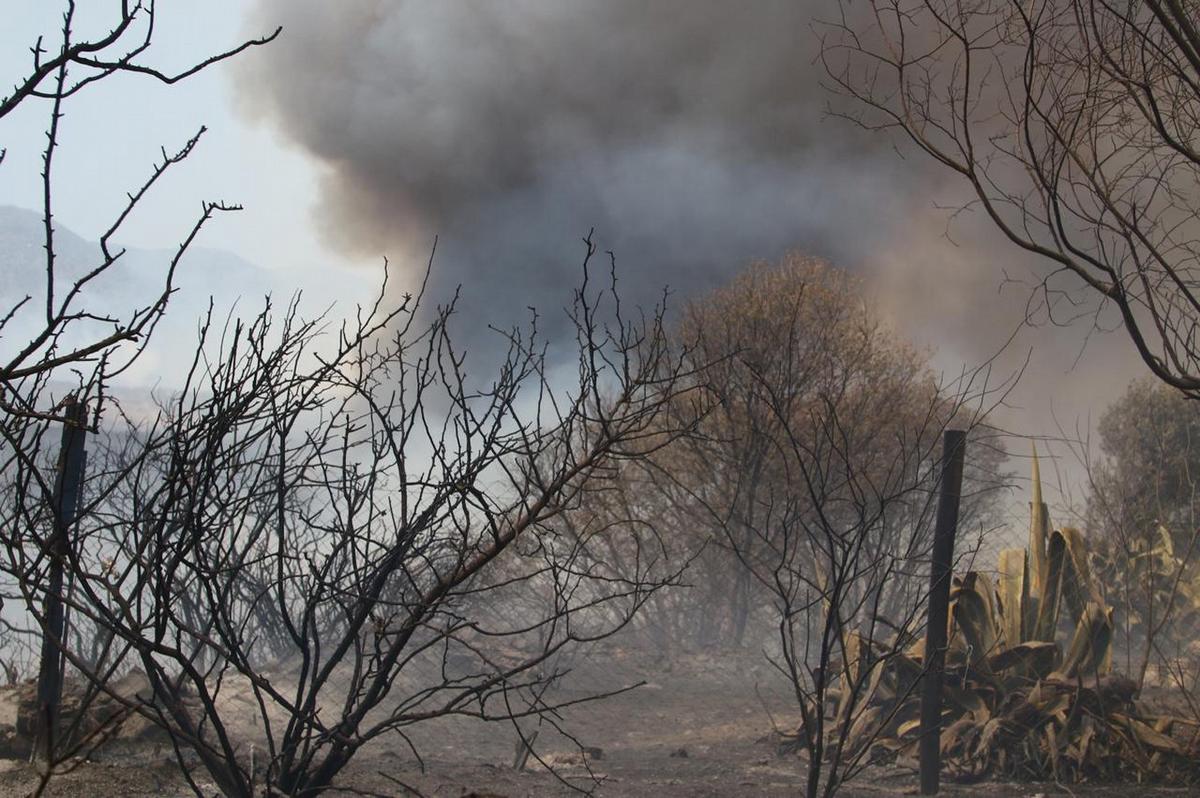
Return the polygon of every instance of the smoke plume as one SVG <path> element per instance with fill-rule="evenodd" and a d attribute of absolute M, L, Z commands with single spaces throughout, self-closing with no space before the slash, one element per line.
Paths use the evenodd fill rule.
<path fill-rule="evenodd" d="M 241 100 L 247 112 L 277 126 L 323 166 L 323 193 L 314 216 L 327 239 L 350 254 L 391 255 L 395 261 L 419 264 L 436 234 L 441 242 L 434 274 L 436 296 L 463 284 L 465 317 L 479 329 L 516 320 L 531 305 L 550 312 L 565 304 L 578 278 L 579 238 L 594 226 L 601 248 L 616 251 L 623 283 L 636 300 L 650 301 L 665 284 L 686 297 L 722 281 L 748 261 L 796 248 L 867 275 L 884 307 L 907 333 L 969 362 L 990 355 L 1021 319 L 1028 293 L 1015 288 L 998 295 L 1003 274 L 1029 269 L 984 224 L 965 221 L 966 238 L 954 246 L 941 236 L 948 178 L 923 158 L 897 158 L 893 141 L 828 117 L 813 16 L 835 11 L 826 4 L 771 0 L 735 4 L 717 0 L 499 0 L 495 2 L 259 0 L 255 29 L 284 25 L 284 34 L 259 58 L 244 61 Z M 1079 346 L 1073 341 L 1036 360 L 1030 375 L 1043 385 L 1073 365 Z M 1107 375 L 1129 373 L 1127 352 Z M 1044 412 L 1045 395 L 1031 400 Z"/>
<path fill-rule="evenodd" d="M 744 261 L 796 246 L 844 262 L 862 262 L 904 218 L 891 201 L 909 182 L 911 168 L 884 150 L 887 144 L 824 121 L 811 9 L 791 1 L 732 4 L 710 0 L 479 3 L 387 2 L 340 4 L 262 0 L 261 23 L 281 22 L 287 31 L 276 47 L 249 65 L 244 104 L 271 120 L 326 167 L 324 195 L 316 217 L 329 240 L 354 253 L 419 253 L 439 233 L 445 246 L 437 274 L 442 281 L 466 283 L 467 293 L 523 308 L 534 298 L 553 298 L 575 281 L 579 237 L 594 226 L 604 247 L 615 251 L 640 283 L 685 289 L 727 273 Z"/>

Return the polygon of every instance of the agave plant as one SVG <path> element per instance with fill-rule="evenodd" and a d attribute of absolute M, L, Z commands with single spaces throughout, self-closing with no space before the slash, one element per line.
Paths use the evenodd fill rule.
<path fill-rule="evenodd" d="M 1067 781 L 1135 776 L 1139 781 L 1164 779 L 1191 781 L 1200 776 L 1200 746 L 1194 724 L 1178 718 L 1145 716 L 1135 699 L 1136 684 L 1124 676 L 1112 673 L 1113 610 L 1103 600 L 1092 575 L 1084 536 L 1075 528 L 1054 529 L 1042 493 L 1036 450 L 1033 461 L 1031 516 L 1028 547 L 1001 551 L 994 574 L 971 570 L 953 579 L 941 746 L 945 768 L 962 779 L 997 775 Z M 914 756 L 920 731 L 915 686 L 924 668 L 920 643 L 876 670 L 870 683 L 872 700 L 849 734 L 851 741 L 902 756 Z M 886 649 L 860 637 L 849 647 L 842 668 L 846 685 L 859 683 L 852 676 L 872 663 L 873 651 Z M 841 712 L 840 697 L 835 689 L 832 712 Z"/>

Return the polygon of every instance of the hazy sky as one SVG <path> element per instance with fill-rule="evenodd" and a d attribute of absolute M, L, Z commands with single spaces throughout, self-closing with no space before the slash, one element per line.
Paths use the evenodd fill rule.
<path fill-rule="evenodd" d="M 244 204 L 244 212 L 221 217 L 205 234 L 200 245 L 231 250 L 266 269 L 367 267 L 380 262 L 380 256 L 354 259 L 324 245 L 309 221 L 317 193 L 318 166 L 271 127 L 253 123 L 235 109 L 235 77 L 226 63 L 172 88 L 130 75 L 101 82 L 68 105 L 55 167 L 58 220 L 85 237 L 94 238 L 108 224 L 127 191 L 145 179 L 163 147 L 174 151 L 203 125 L 209 128 L 199 148 L 142 207 L 127 229 L 126 243 L 141 247 L 174 247 L 193 221 L 202 200 L 221 199 Z M 169 68 L 182 66 L 238 42 L 246 27 L 247 2 L 192 2 L 160 3 L 156 44 L 147 61 Z M 0 143 L 9 153 L 0 173 L 1 202 L 39 210 L 41 199 L 39 169 L 48 105 L 29 103 L 4 122 Z M 29 47 L 40 33 L 54 43 L 61 22 L 56 2 L 18 0 L 8 4 L 0 34 L 0 80 L 10 87 L 29 66 Z M 80 31 L 94 30 L 108 19 L 118 3 L 80 3 Z"/>
<path fill-rule="evenodd" d="M 946 239 L 946 206 L 962 199 L 959 187 L 914 154 L 898 158 L 891 140 L 866 136 L 826 117 L 810 19 L 826 4 L 773 0 L 734 4 L 716 0 L 511 0 L 477 3 L 424 0 L 261 0 L 162 4 L 151 62 L 176 67 L 282 24 L 280 40 L 172 88 L 128 75 L 104 82 L 70 105 L 57 168 L 59 221 L 89 238 L 98 234 L 124 195 L 147 174 L 160 146 L 177 147 L 203 123 L 211 129 L 202 146 L 142 210 L 126 241 L 144 247 L 172 247 L 190 224 L 202 198 L 241 202 L 246 211 L 216 220 L 200 244 L 231 251 L 290 282 L 325 285 L 328 297 L 362 296 L 386 254 L 409 281 L 440 234 L 435 289 L 444 294 L 462 282 L 467 319 L 502 323 L 534 303 L 550 314 L 565 302 L 578 272 L 579 238 L 594 225 L 601 248 L 614 248 L 628 289 L 645 301 L 667 283 L 683 297 L 718 283 L 751 258 L 773 258 L 792 247 L 825 257 L 868 278 L 871 292 L 900 330 L 939 352 L 937 363 L 950 371 L 990 356 L 1017 324 L 1028 292 L 1003 278 L 1034 279 L 1038 269 L 967 215 Z M 1128 345 L 1117 334 L 1096 339 L 1076 365 L 1085 328 L 1071 331 L 1025 330 L 1000 369 L 1010 368 L 1035 346 L 1032 366 L 1006 422 L 1029 432 L 1049 431 L 1052 409 L 1066 424 L 1099 412 L 1107 398 L 1139 370 Z M 9 160 L 0 168 L 0 205 L 39 206 L 38 159 L 47 108 L 32 104 L 0 127 Z M 11 2 L 0 37 L 0 80 L 11 85 L 28 64 L 30 43 L 59 24 L 53 2 Z M 117 4 L 86 3 L 91 15 Z"/>

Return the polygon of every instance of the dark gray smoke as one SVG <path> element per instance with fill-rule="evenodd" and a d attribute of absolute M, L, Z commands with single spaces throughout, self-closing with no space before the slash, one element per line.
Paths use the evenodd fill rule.
<path fill-rule="evenodd" d="M 906 217 L 893 201 L 911 177 L 912 167 L 895 159 L 882 140 L 857 136 L 843 124 L 824 122 L 811 8 L 784 0 L 739 4 L 708 0 L 573 2 L 363 2 L 351 4 L 262 0 L 260 24 L 283 23 L 286 33 L 263 59 L 248 60 L 246 105 L 269 118 L 328 168 L 318 221 L 330 240 L 354 253 L 419 253 L 439 233 L 444 244 L 436 275 L 443 284 L 465 283 L 467 300 L 483 295 L 492 306 L 558 303 L 577 277 L 578 238 L 594 226 L 602 247 L 614 249 L 638 289 L 703 286 L 753 257 L 772 257 L 793 246 L 846 263 L 863 262 Z"/>
<path fill-rule="evenodd" d="M 322 197 L 314 217 L 330 242 L 353 254 L 391 254 L 395 262 L 418 264 L 436 233 L 442 241 L 435 272 L 436 296 L 463 283 L 466 316 L 473 325 L 510 322 L 532 304 L 550 313 L 565 304 L 578 277 L 579 238 L 594 226 L 601 248 L 616 250 L 625 287 L 642 302 L 667 285 L 686 295 L 722 281 L 748 261 L 798 248 L 869 276 L 883 305 L 907 332 L 969 361 L 986 358 L 1019 322 L 1027 294 L 1017 287 L 997 296 L 1004 269 L 1019 276 L 1030 268 L 985 225 L 968 222 L 962 247 L 942 241 L 946 176 L 921 157 L 900 159 L 888 137 L 866 134 L 841 120 L 827 119 L 813 15 L 835 12 L 831 4 L 776 0 L 738 3 L 716 0 L 497 0 L 491 2 L 259 0 L 255 29 L 284 25 L 281 39 L 244 65 L 242 100 L 247 111 L 279 127 L 326 169 Z M 1065 385 L 1079 341 L 1045 335 L 1047 355 L 1032 371 L 1036 386 Z M 1119 368 L 1103 369 L 1103 382 L 1124 383 L 1129 359 L 1122 349 Z M 1045 416 L 1046 395 L 1029 400 Z"/>

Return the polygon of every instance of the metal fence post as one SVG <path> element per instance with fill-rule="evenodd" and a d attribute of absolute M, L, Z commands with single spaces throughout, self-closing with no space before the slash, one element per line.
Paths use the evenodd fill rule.
<path fill-rule="evenodd" d="M 60 642 L 65 630 L 65 615 L 63 597 L 65 563 L 68 557 L 71 543 L 69 534 L 75 519 L 83 478 L 87 411 L 84 404 L 72 398 L 65 401 L 65 418 L 52 503 L 53 527 L 47 544 L 49 564 L 44 603 L 43 630 L 37 695 L 38 703 L 37 730 L 34 749 L 36 755 L 52 761 L 55 749 L 59 710 L 62 695 L 63 661 Z"/>
<path fill-rule="evenodd" d="M 949 599 L 954 547 L 961 493 L 966 434 L 963 430 L 946 430 L 944 438 L 940 491 L 931 559 L 931 575 L 925 650 L 925 670 L 922 687 L 919 748 L 920 789 L 922 795 L 935 795 L 939 789 L 940 765 L 940 744 L 943 677 L 948 624 Z"/>

